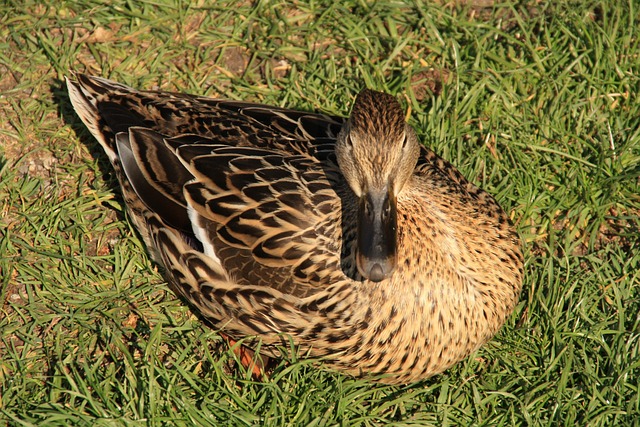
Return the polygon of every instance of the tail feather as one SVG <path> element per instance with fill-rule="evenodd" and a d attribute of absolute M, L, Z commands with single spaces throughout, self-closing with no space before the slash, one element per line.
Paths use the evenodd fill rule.
<path fill-rule="evenodd" d="M 106 129 L 106 125 L 99 112 L 97 106 L 97 100 L 93 93 L 85 89 L 80 80 L 75 81 L 65 77 L 71 102 L 76 112 L 91 133 L 99 142 L 108 156 L 112 164 L 116 163 L 118 157 L 112 132 Z"/>

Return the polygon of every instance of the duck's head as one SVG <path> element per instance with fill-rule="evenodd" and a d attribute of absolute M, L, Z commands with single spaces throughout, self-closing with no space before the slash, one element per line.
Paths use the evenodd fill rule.
<path fill-rule="evenodd" d="M 356 264 L 360 274 L 373 281 L 378 282 L 390 276 L 397 264 L 397 197 L 413 173 L 419 156 L 419 144 L 413 129 L 405 123 L 404 111 L 396 99 L 388 94 L 365 89 L 357 96 L 350 116 L 338 135 L 335 149 L 338 163 L 346 181 L 358 199 Z"/>

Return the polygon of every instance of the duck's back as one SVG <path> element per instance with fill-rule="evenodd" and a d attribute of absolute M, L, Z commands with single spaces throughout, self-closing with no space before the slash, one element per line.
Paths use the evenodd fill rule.
<path fill-rule="evenodd" d="M 149 222 L 152 215 L 154 226 L 172 229 L 190 246 L 220 263 L 227 277 L 244 286 L 267 286 L 298 297 L 304 297 L 344 277 L 343 270 L 355 275 L 349 248 L 342 249 L 341 216 L 352 216 L 353 198 L 348 192 L 334 161 L 333 147 L 343 119 L 334 117 L 248 103 L 162 92 L 141 91 L 101 78 L 78 75 L 76 82 L 68 81 L 71 99 L 75 109 L 109 156 L 120 182 L 124 198 L 135 224 L 156 260 L 171 268 L 159 252 Z"/>
<path fill-rule="evenodd" d="M 89 128 L 108 151 L 114 149 L 110 141 L 114 141 L 115 135 L 132 127 L 143 127 L 157 132 L 167 137 L 190 134 L 205 137 L 222 144 L 255 147 L 281 151 L 284 155 L 299 154 L 315 157 L 333 151 L 333 145 L 343 123 L 343 118 L 245 102 L 211 98 L 186 94 L 155 91 L 139 91 L 122 84 L 98 77 L 76 74 L 76 82 L 69 81 L 71 99 L 85 124 L 99 123 L 99 129 Z"/>

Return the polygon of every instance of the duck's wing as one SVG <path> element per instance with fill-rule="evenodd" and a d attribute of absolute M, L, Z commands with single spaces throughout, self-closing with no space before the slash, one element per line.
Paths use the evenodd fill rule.
<path fill-rule="evenodd" d="M 196 134 L 227 145 L 256 147 L 279 151 L 288 154 L 320 158 L 333 152 L 333 144 L 345 118 L 281 108 L 240 101 L 233 101 L 175 93 L 151 91 L 139 91 L 125 85 L 102 78 L 76 73 L 75 81 L 67 80 L 71 99 L 82 120 L 105 148 L 110 157 L 115 155 L 114 138 L 118 133 L 125 132 L 132 127 L 144 127 L 170 137 L 186 134 Z M 77 109 L 78 103 L 91 107 Z"/>
<path fill-rule="evenodd" d="M 295 295 L 303 296 L 343 275 L 340 263 L 341 245 L 341 200 L 335 189 L 345 189 L 341 176 L 332 162 L 335 138 L 343 119 L 247 103 L 160 92 L 137 91 L 127 86 L 101 78 L 78 74 L 75 81 L 67 80 L 71 100 L 77 113 L 106 151 L 120 180 L 124 197 L 135 223 L 157 260 L 161 259 L 148 230 L 149 212 L 157 216 L 165 226 L 174 230 L 194 249 L 201 250 L 220 262 L 232 278 L 240 283 L 270 286 Z M 351 265 L 343 260 L 342 267 L 349 269 Z"/>
<path fill-rule="evenodd" d="M 127 179 L 142 202 L 169 227 L 177 230 L 194 248 L 202 251 L 222 266 L 231 280 L 239 284 L 272 287 L 286 294 L 303 297 L 313 294 L 323 287 L 345 277 L 341 267 L 342 233 L 341 221 L 342 201 L 338 193 L 343 186 L 337 167 L 323 164 L 302 155 L 284 156 L 277 151 L 260 148 L 231 146 L 197 135 L 185 135 L 169 138 L 149 128 L 131 127 L 127 133 L 121 132 L 116 137 L 118 155 Z"/>

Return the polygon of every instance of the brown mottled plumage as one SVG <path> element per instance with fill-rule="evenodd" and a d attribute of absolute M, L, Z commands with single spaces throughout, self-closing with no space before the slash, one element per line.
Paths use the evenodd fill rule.
<path fill-rule="evenodd" d="M 386 383 L 408 383 L 442 372 L 474 351 L 497 332 L 517 302 L 522 282 L 522 259 L 519 240 L 503 210 L 490 195 L 467 181 L 454 167 L 429 150 L 420 146 L 397 101 L 391 95 L 365 90 L 358 95 L 349 120 L 255 104 L 178 94 L 140 91 L 101 78 L 78 75 L 67 83 L 74 109 L 105 150 L 117 173 L 130 214 L 155 259 L 164 266 L 170 285 L 212 323 L 233 337 L 258 336 L 262 341 L 261 351 L 277 356 L 277 348 L 289 335 L 303 352 L 323 359 L 326 364 L 352 375 L 372 375 Z"/>

